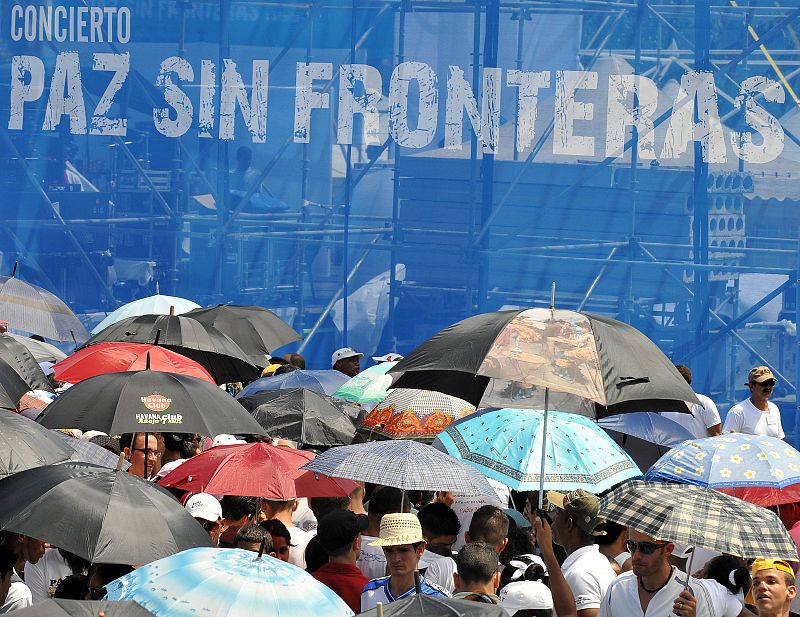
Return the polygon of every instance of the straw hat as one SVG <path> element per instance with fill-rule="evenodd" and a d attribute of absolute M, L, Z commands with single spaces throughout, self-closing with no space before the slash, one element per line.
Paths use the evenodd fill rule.
<path fill-rule="evenodd" d="M 413 514 L 398 513 L 384 515 L 380 522 L 379 538 L 368 545 L 373 546 L 395 546 L 418 543 L 424 541 L 421 525 L 417 517 Z"/>

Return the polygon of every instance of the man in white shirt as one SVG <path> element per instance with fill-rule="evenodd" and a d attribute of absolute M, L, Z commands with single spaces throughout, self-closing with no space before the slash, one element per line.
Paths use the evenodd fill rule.
<path fill-rule="evenodd" d="M 749 373 L 747 385 L 751 393 L 751 397 L 734 406 L 728 411 L 723 428 L 724 432 L 738 432 L 755 435 L 764 435 L 783 439 L 785 435 L 782 428 L 780 412 L 777 406 L 769 400 L 773 393 L 777 380 L 770 369 L 765 366 L 754 367 Z"/>
<path fill-rule="evenodd" d="M 562 565 L 562 571 L 575 599 L 578 617 L 596 617 L 604 594 L 616 575 L 607 558 L 599 552 L 599 547 L 593 542 L 596 536 L 604 534 L 605 520 L 599 516 L 599 499 L 592 493 L 580 489 L 566 493 L 551 491 L 547 494 L 549 502 L 557 507 L 557 513 L 552 525 L 553 542 L 563 547 L 568 556 Z"/>
<path fill-rule="evenodd" d="M 690 414 L 675 412 L 665 412 L 661 414 L 683 426 L 697 439 L 720 435 L 722 431 L 722 424 L 718 410 L 713 400 L 706 396 L 695 393 L 701 404 L 693 405 Z M 692 375 L 690 369 L 684 365 L 674 365 L 690 386 L 692 381 Z"/>
<path fill-rule="evenodd" d="M 690 591 L 686 590 L 687 575 L 670 564 L 668 560 L 674 548 L 674 543 L 659 540 L 630 528 L 627 547 L 632 556 L 633 570 L 622 574 L 610 584 L 600 606 L 599 617 L 642 617 L 646 615 L 676 615 L 680 617 L 752 617 L 751 613 L 742 607 L 741 602 L 715 581 L 689 578 Z"/>
<path fill-rule="evenodd" d="M 16 574 L 14 567 L 17 561 L 17 554 L 13 552 L 10 548 L 4 545 L 0 545 L 0 614 L 4 614 L 13 611 L 30 606 L 32 602 L 30 592 L 27 587 Z"/>
<path fill-rule="evenodd" d="M 295 526 L 292 520 L 292 514 L 297 506 L 297 500 L 275 500 L 261 499 L 261 507 L 263 514 L 267 520 L 276 519 L 282 522 L 286 527 L 289 532 L 291 539 L 291 548 L 289 556 L 289 562 L 303 569 L 306 569 L 305 553 L 306 547 L 312 537 L 311 534 Z"/>
<path fill-rule="evenodd" d="M 73 573 L 72 569 L 60 552 L 58 548 L 47 548 L 43 557 L 35 563 L 26 562 L 24 568 L 25 582 L 31 593 L 33 602 L 38 602 L 52 597 L 58 584 L 67 576 Z"/>

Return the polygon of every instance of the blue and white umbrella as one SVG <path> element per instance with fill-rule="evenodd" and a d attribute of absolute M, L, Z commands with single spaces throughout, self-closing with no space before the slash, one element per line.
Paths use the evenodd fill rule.
<path fill-rule="evenodd" d="M 330 396 L 339 388 L 351 378 L 336 370 L 297 370 L 287 373 L 260 378 L 248 384 L 236 398 L 251 396 L 260 392 L 294 388 L 304 388 L 322 394 Z"/>
<path fill-rule="evenodd" d="M 572 490 L 580 488 L 596 493 L 602 492 L 627 479 L 641 476 L 641 472 L 629 455 L 621 448 L 591 419 L 573 414 L 549 410 L 547 425 L 544 411 L 525 409 L 491 409 L 477 412 L 448 426 L 435 440 L 433 446 L 473 466 L 485 475 L 519 491 L 540 490 L 543 443 L 545 456 L 544 475 L 544 490 Z"/>
<path fill-rule="evenodd" d="M 657 413 L 647 412 L 635 412 L 611 416 L 598 420 L 598 424 L 605 429 L 612 430 L 623 434 L 632 436 L 660 446 L 672 447 L 686 440 L 695 438 L 685 427 L 671 419 Z"/>
<path fill-rule="evenodd" d="M 91 334 L 96 334 L 108 327 L 126 318 L 152 314 L 161 314 L 166 315 L 170 314 L 179 315 L 201 307 L 190 299 L 158 294 L 135 300 L 119 307 L 107 316 L 91 330 Z"/>
<path fill-rule="evenodd" d="M 338 595 L 300 568 L 272 557 L 265 556 L 261 558 L 254 552 L 238 549 L 194 548 L 148 564 L 106 585 L 108 600 L 134 600 L 158 617 L 251 617 L 255 615 L 273 615 L 277 617 L 308 617 L 314 615 L 329 617 L 348 617 L 354 613 Z"/>

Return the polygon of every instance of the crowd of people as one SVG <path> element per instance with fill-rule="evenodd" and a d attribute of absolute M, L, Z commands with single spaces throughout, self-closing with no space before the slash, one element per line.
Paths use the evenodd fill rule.
<path fill-rule="evenodd" d="M 765 558 L 748 560 L 676 544 L 606 520 L 600 513 L 599 496 L 584 490 L 547 492 L 543 510 L 535 508 L 535 495 L 513 493 L 493 480 L 496 496 L 479 497 L 451 492 L 421 492 L 361 483 L 347 496 L 281 500 L 252 496 L 173 492 L 215 546 L 250 551 L 294 565 L 334 591 L 356 614 L 419 594 L 498 605 L 515 617 L 615 617 L 677 615 L 681 617 L 733 617 L 737 616 L 784 617 L 799 613 L 795 576 L 799 563 Z M 47 598 L 98 599 L 105 595 L 105 585 L 142 564 L 94 564 L 31 536 L 0 531 L 0 613 L 9 613 Z M 210 448 L 254 440 L 253 436 L 140 433 L 111 436 L 94 430 L 73 437 L 90 441 L 124 457 L 132 474 L 156 481 L 188 459 Z M 769 400 L 777 381 L 768 366 L 751 369 L 747 382 L 751 397 L 731 408 L 723 422 L 712 400 L 702 395 L 690 414 L 668 414 L 699 438 L 734 432 L 784 437 L 777 407 Z M 333 352 L 330 366 L 351 378 L 359 373 L 362 354 L 348 347 Z M 290 354 L 270 361 L 264 377 L 306 367 L 302 355 Z M 800 537 L 800 507 L 788 506 L 779 514 L 795 537 Z M 373 358 L 377 362 L 399 359 L 395 353 Z M 689 368 L 677 368 L 691 385 Z M 294 446 L 284 440 L 273 440 L 277 445 Z"/>

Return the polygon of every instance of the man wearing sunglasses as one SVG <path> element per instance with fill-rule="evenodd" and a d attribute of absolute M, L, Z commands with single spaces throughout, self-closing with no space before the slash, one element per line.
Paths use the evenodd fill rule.
<path fill-rule="evenodd" d="M 749 373 L 747 385 L 751 393 L 750 397 L 731 408 L 727 415 L 723 429 L 724 432 L 738 432 L 755 435 L 764 435 L 783 439 L 785 435 L 782 428 L 780 412 L 777 406 L 769 400 L 773 393 L 777 381 L 771 370 L 765 366 L 759 366 L 752 369 Z"/>
<path fill-rule="evenodd" d="M 663 617 L 674 615 L 681 617 L 752 617 L 752 613 L 743 608 L 742 603 L 715 581 L 690 578 L 689 590 L 685 590 L 688 575 L 669 564 L 668 559 L 674 548 L 674 544 L 663 541 L 629 528 L 629 539 L 625 547 L 631 553 L 632 571 L 623 573 L 611 583 L 600 606 L 599 617 L 640 617 L 644 616 Z"/>

